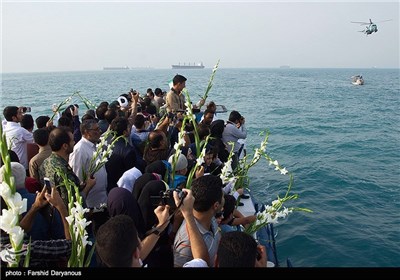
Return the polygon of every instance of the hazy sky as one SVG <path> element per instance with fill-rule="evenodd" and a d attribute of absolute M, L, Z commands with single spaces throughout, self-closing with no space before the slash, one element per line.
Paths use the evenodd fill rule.
<path fill-rule="evenodd" d="M 252 2 L 226 1 L 159 1 L 155 2 L 119 1 L 2 1 L 1 14 L 1 44 L 2 72 L 26 72 L 88 70 L 101 70 L 103 66 L 116 66 L 169 68 L 179 62 L 203 62 L 206 67 L 211 67 L 221 58 L 220 68 L 259 67 L 272 68 L 287 65 L 294 67 L 312 67 L 369 68 L 375 66 L 381 68 L 399 68 L 399 0 L 389 2 L 355 1 L 305 1 L 285 2 L 257 1 Z M 367 21 L 371 18 L 375 22 L 389 19 L 393 21 L 378 23 L 378 32 L 368 36 L 358 31 L 366 28 L 350 21 Z"/>

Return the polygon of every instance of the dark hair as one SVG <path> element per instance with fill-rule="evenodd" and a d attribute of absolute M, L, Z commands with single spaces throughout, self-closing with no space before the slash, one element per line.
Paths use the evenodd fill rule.
<path fill-rule="evenodd" d="M 12 121 L 12 117 L 18 115 L 18 112 L 19 108 L 15 106 L 8 106 L 4 108 L 3 113 L 4 116 L 7 121 Z"/>
<path fill-rule="evenodd" d="M 148 138 L 150 148 L 156 149 L 154 148 L 159 148 L 161 147 L 161 143 L 164 138 L 164 132 L 160 130 L 154 130 L 149 133 Z"/>
<path fill-rule="evenodd" d="M 133 219 L 126 215 L 118 215 L 113 217 L 112 217 L 99 228 L 96 235 L 96 250 L 102 262 L 109 267 L 131 267 L 133 254 L 139 245 L 138 234 Z"/>
<path fill-rule="evenodd" d="M 197 129 L 199 138 L 201 140 L 205 139 L 209 134 L 210 136 L 210 130 L 208 126 L 204 124 L 200 124 L 199 126 L 198 124 L 198 131 Z"/>
<path fill-rule="evenodd" d="M 175 85 L 179 83 L 182 83 L 188 80 L 183 76 L 178 74 L 173 78 L 173 85 Z"/>
<path fill-rule="evenodd" d="M 96 112 L 97 118 L 100 120 L 104 120 L 105 118 L 105 114 L 108 109 L 108 105 L 106 106 L 101 106 L 97 107 Z"/>
<path fill-rule="evenodd" d="M 223 233 L 219 244 L 217 253 L 218 265 L 220 267 L 255 267 L 255 263 L 257 255 L 257 244 L 253 237 L 248 234 L 244 232 L 238 231 L 233 231 L 229 232 Z"/>
<path fill-rule="evenodd" d="M 19 163 L 20 161 L 18 156 L 14 151 L 10 150 L 8 150 L 8 153 L 10 157 L 10 161 L 13 162 L 17 162 Z M 1 156 L 0 158 L 0 166 L 3 166 L 4 163 Z M 4 205 L 3 203 L 2 205 Z"/>
<path fill-rule="evenodd" d="M 141 114 L 137 114 L 134 120 L 134 127 L 135 125 L 136 129 L 140 129 L 144 126 L 145 122 L 145 117 Z"/>
<path fill-rule="evenodd" d="M 32 115 L 28 114 L 24 114 L 20 123 L 21 127 L 22 127 L 28 130 L 32 130 L 34 127 L 34 121 Z"/>
<path fill-rule="evenodd" d="M 162 90 L 160 88 L 156 88 L 154 92 L 155 95 L 158 96 L 162 94 Z"/>
<path fill-rule="evenodd" d="M 207 106 L 206 108 L 214 113 L 215 113 L 216 109 L 216 105 L 214 101 L 210 101 Z"/>
<path fill-rule="evenodd" d="M 236 199 L 231 195 L 225 194 L 224 197 L 225 201 L 223 209 L 223 217 L 224 215 L 223 221 L 227 220 L 229 217 L 234 211 L 236 203 Z"/>
<path fill-rule="evenodd" d="M 49 144 L 53 152 L 54 151 L 59 151 L 62 147 L 63 144 L 69 144 L 71 140 L 69 133 L 73 133 L 72 132 L 68 127 L 64 127 L 62 126 L 54 129 L 50 132 L 49 137 Z"/>
<path fill-rule="evenodd" d="M 109 102 L 105 101 L 103 101 L 99 104 L 98 109 L 100 107 L 104 107 L 108 108 L 109 104 Z"/>
<path fill-rule="evenodd" d="M 109 123 L 107 124 L 111 124 L 112 120 L 118 116 L 118 114 L 116 110 L 114 109 L 109 108 L 105 113 L 104 116 L 105 120 Z"/>
<path fill-rule="evenodd" d="M 234 124 L 236 121 L 240 121 L 242 118 L 241 114 L 237 111 L 236 112 L 235 110 L 231 112 L 229 116 L 229 121 L 233 122 Z"/>
<path fill-rule="evenodd" d="M 199 212 L 205 212 L 209 210 L 213 206 L 215 202 L 221 203 L 223 194 L 222 189 L 222 181 L 219 176 L 211 175 L 207 175 L 195 179 L 192 183 L 191 189 L 195 200 L 193 208 Z"/>
<path fill-rule="evenodd" d="M 50 119 L 50 117 L 46 116 L 40 116 L 35 119 L 35 122 L 38 129 L 46 127 L 47 123 Z"/>
<path fill-rule="evenodd" d="M 129 128 L 128 127 L 129 123 L 127 119 L 122 117 L 118 117 L 112 120 L 110 127 L 111 130 L 116 132 L 116 136 L 120 136 L 124 134 L 122 133 Z"/>
<path fill-rule="evenodd" d="M 45 146 L 48 144 L 49 138 L 49 134 L 50 134 L 48 129 L 44 128 L 39 128 L 41 129 L 38 129 L 33 132 L 33 136 L 35 143 L 39 145 L 40 146 Z"/>
<path fill-rule="evenodd" d="M 64 127 L 68 127 L 72 129 L 73 126 L 72 119 L 65 116 L 61 116 L 58 120 L 58 127 L 62 126 Z"/>
<path fill-rule="evenodd" d="M 87 114 L 87 113 L 83 115 L 81 119 L 83 123 L 86 119 L 87 120 L 91 119 L 92 120 L 96 120 L 96 122 L 97 122 L 96 118 L 91 114 Z"/>

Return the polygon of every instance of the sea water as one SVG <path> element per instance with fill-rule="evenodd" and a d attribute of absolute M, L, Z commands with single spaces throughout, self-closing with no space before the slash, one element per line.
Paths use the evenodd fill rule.
<path fill-rule="evenodd" d="M 231 110 L 238 110 L 246 119 L 248 134 L 246 142 L 247 152 L 252 155 L 252 148 L 260 145 L 263 138 L 259 133 L 268 129 L 270 134 L 266 152 L 294 175 L 292 192 L 300 195 L 296 201 L 287 203 L 287 207 L 303 207 L 312 209 L 313 213 L 294 212 L 275 226 L 278 258 L 283 267 L 288 256 L 295 267 L 391 267 L 400 265 L 400 88 L 399 69 L 221 69 L 217 71 L 208 99 L 226 106 L 228 113 L 218 114 L 219 118 L 226 120 Z M 144 94 L 147 88 L 168 90 L 168 83 L 177 72 L 187 77 L 186 85 L 194 103 L 204 94 L 212 69 L 192 70 L 144 70 L 2 74 L 1 109 L 8 105 L 31 106 L 34 118 L 40 115 L 51 115 L 51 105 L 59 103 L 76 91 L 96 104 L 104 100 L 110 102 L 133 88 Z M 282 175 L 262 159 L 250 171 L 250 190 L 258 201 L 267 204 L 276 199 L 276 195 L 284 196 L 290 177 Z M 362 74 L 366 83 L 362 86 L 351 85 L 351 75 Z M 80 116 L 86 111 L 83 103 L 77 97 L 71 102 L 80 104 Z"/>

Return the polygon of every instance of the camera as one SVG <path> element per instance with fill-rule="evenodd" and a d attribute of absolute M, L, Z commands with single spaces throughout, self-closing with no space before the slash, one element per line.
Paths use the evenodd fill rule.
<path fill-rule="evenodd" d="M 31 107 L 22 107 L 22 111 L 23 113 L 30 112 L 31 112 Z"/>
<path fill-rule="evenodd" d="M 171 112 L 169 112 L 167 116 L 169 120 L 173 120 L 175 117 L 177 115 Z"/>
<path fill-rule="evenodd" d="M 169 205 L 171 209 L 172 208 L 176 208 L 175 199 L 174 201 L 173 193 L 174 191 L 178 192 L 178 194 L 180 201 L 183 201 L 186 195 L 186 192 L 183 192 L 181 189 L 177 188 L 175 189 L 169 189 L 164 192 L 160 192 L 160 195 L 158 196 L 152 196 L 150 197 L 152 201 L 153 206 L 158 207 L 156 206 L 163 205 Z"/>

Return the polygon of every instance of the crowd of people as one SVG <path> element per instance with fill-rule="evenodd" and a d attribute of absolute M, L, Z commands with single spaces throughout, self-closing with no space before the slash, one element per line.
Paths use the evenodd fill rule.
<path fill-rule="evenodd" d="M 32 116 L 16 105 L 3 108 L 3 128 L 12 161 L 11 170 L 16 182 L 17 192 L 28 201 L 28 211 L 23 216 L 20 223 L 31 243 L 30 267 L 65 267 L 71 251 L 71 238 L 65 218 L 68 214 L 68 194 L 59 171 L 77 186 L 86 208 L 91 209 L 86 218 L 92 222 L 88 229 L 90 238 L 96 245 L 91 267 L 266 267 L 267 255 L 264 246 L 258 245 L 252 236 L 240 231 L 240 226 L 246 226 L 256 219 L 255 215 L 245 217 L 236 208 L 238 197 L 248 198 L 243 189 L 223 184 L 219 176 L 231 151 L 233 170 L 238 164 L 238 160 L 244 151 L 241 142 L 247 135 L 244 117 L 237 111 L 231 111 L 228 120 L 217 119 L 215 102 L 206 103 L 203 99 L 193 106 L 198 114 L 198 121 L 184 123 L 186 104 L 185 95 L 181 92 L 186 86 L 186 77 L 177 74 L 173 79 L 173 87 L 165 94 L 160 88 L 148 89 L 145 97 L 133 89 L 111 102 L 103 101 L 93 110 L 88 110 L 80 117 L 78 105 L 70 105 L 52 121 L 47 115 L 35 118 L 36 130 Z M 107 162 L 93 174 L 89 174 L 89 163 L 96 151 L 99 140 L 110 131 L 119 137 Z M 204 164 L 197 168 L 190 189 L 186 188 L 186 181 L 196 162 L 198 153 L 196 149 L 194 133 L 198 133 L 200 139 L 211 137 L 205 148 Z M 175 149 L 181 130 L 185 130 L 185 140 L 178 158 L 174 160 Z M 8 236 L 1 232 L 1 248 L 9 246 Z M 53 190 L 47 192 L 44 186 L 44 178 L 49 178 Z M 0 181 L 3 181 L 5 169 L 0 167 Z M 199 112 L 202 106 L 207 106 L 203 113 Z"/>

